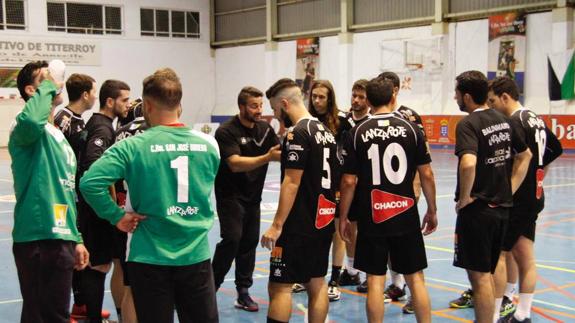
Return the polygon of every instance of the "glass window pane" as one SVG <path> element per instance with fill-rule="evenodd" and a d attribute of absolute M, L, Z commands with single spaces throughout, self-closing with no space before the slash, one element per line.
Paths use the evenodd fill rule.
<path fill-rule="evenodd" d="M 3 22 L 4 24 L 3 9 L 3 1 L 0 0 L 0 30 L 4 29 L 4 26 Z"/>
<path fill-rule="evenodd" d="M 121 20 L 121 8 L 119 7 L 107 7 L 109 6 L 105 7 L 105 13 L 106 17 L 105 21 L 106 23 L 107 34 L 113 33 L 114 34 L 121 34 L 122 25 Z"/>
<path fill-rule="evenodd" d="M 187 31 L 187 36 L 193 38 L 199 38 L 200 29 L 199 28 L 199 12 L 186 12 L 186 18 L 187 28 L 186 33 Z"/>
<path fill-rule="evenodd" d="M 145 33 L 145 35 L 149 35 L 153 36 L 154 28 L 154 10 L 152 9 L 142 9 L 140 10 L 141 22 L 141 28 L 142 34 L 143 36 L 145 31 L 152 32 L 151 34 L 147 33 Z"/>
<path fill-rule="evenodd" d="M 167 10 L 157 10 L 155 11 L 156 23 L 156 36 L 167 37 L 169 37 L 169 11 Z"/>
<path fill-rule="evenodd" d="M 172 11 L 171 13 L 172 17 L 171 21 L 172 31 L 174 37 L 176 33 L 179 34 L 184 34 L 185 32 L 185 13 L 182 11 Z"/>
<path fill-rule="evenodd" d="M 65 24 L 64 3 L 53 3 L 47 2 L 48 28 L 49 31 L 66 31 Z"/>
<path fill-rule="evenodd" d="M 25 29 L 24 5 L 23 0 L 14 1 L 16 0 L 5 0 L 6 12 L 6 17 L 7 29 Z"/>
<path fill-rule="evenodd" d="M 73 3 L 66 3 L 67 13 L 68 33 L 75 33 L 103 34 L 103 27 L 102 6 L 100 5 L 83 4 Z"/>

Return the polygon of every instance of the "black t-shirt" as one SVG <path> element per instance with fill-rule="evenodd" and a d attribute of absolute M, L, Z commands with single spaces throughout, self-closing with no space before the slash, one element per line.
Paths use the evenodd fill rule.
<path fill-rule="evenodd" d="M 414 110 L 408 107 L 402 105 L 393 112 L 395 112 L 403 118 L 417 125 L 424 137 L 424 140 L 427 141 L 427 140 L 423 123 L 421 116 Z"/>
<path fill-rule="evenodd" d="M 391 236 L 420 230 L 420 224 L 413 186 L 413 180 L 418 166 L 431 163 L 431 159 L 422 134 L 414 123 L 408 121 L 398 116 L 394 113 L 369 116 L 369 119 L 352 129 L 351 135 L 345 144 L 345 156 L 344 173 L 357 175 L 358 179 L 355 194 L 357 200 L 358 216 L 358 231 L 369 236 Z"/>
<path fill-rule="evenodd" d="M 220 149 L 221 161 L 215 183 L 215 192 L 217 198 L 238 198 L 244 202 L 253 203 L 259 203 L 261 200 L 261 196 L 268 167 L 268 164 L 263 165 L 251 171 L 233 173 L 230 169 L 226 160 L 233 155 L 238 155 L 244 157 L 253 157 L 262 155 L 268 152 L 270 148 L 278 144 L 279 141 L 272 127 L 266 121 L 261 121 L 255 122 L 254 128 L 248 128 L 242 125 L 237 115 L 222 124 L 216 131 L 215 136 Z"/>
<path fill-rule="evenodd" d="M 283 228 L 283 232 L 296 235 L 314 236 L 333 233 L 336 208 L 335 193 L 338 184 L 333 177 L 339 165 L 336 153 L 336 144 L 335 137 L 328 128 L 315 118 L 305 118 L 289 129 L 283 143 L 281 166 L 283 179 L 286 169 L 298 169 L 303 170 L 301 181 L 295 200 Z"/>
<path fill-rule="evenodd" d="M 471 196 L 493 204 L 505 207 L 511 207 L 513 203 L 511 188 L 512 157 L 514 153 L 521 153 L 527 148 L 525 144 L 512 129 L 508 119 L 502 114 L 492 109 L 477 109 L 457 123 L 455 153 L 459 158 L 459 163 L 462 156 L 467 153 L 476 155 L 477 161 L 475 172 L 475 178 L 471 192 Z M 458 179 L 455 195 L 455 200 L 459 200 L 459 170 Z"/>
<path fill-rule="evenodd" d="M 87 136 L 87 140 L 80 165 L 80 176 L 82 176 L 97 159 L 99 159 L 106 150 L 115 143 L 115 131 L 113 125 L 113 119 L 99 113 L 94 113 L 86 125 Z"/>
<path fill-rule="evenodd" d="M 65 107 L 58 111 L 54 118 L 54 123 L 62 132 L 71 146 L 73 150 L 78 163 L 80 164 L 81 154 L 86 144 L 87 133 L 85 130 L 85 123 L 82 117 Z"/>
<path fill-rule="evenodd" d="M 509 119 L 513 130 L 522 141 L 524 141 L 529 148 L 533 156 L 531 159 L 527 175 L 513 197 L 513 205 L 514 209 L 535 214 L 539 213 L 544 207 L 544 194 L 543 187 L 544 167 L 550 163 L 562 154 L 562 148 L 560 143 L 556 136 L 547 128 L 543 120 L 533 112 L 527 109 L 523 108 L 514 112 Z"/>

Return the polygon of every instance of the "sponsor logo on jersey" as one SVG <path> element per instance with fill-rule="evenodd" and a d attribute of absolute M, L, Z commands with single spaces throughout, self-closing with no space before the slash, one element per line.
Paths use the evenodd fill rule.
<path fill-rule="evenodd" d="M 67 178 L 59 178 L 60 183 L 65 191 L 74 191 L 75 189 L 75 174 L 67 172 L 66 173 Z"/>
<path fill-rule="evenodd" d="M 293 132 L 288 132 L 287 136 L 287 140 L 289 141 L 293 140 L 294 136 Z"/>
<path fill-rule="evenodd" d="M 316 141 L 317 144 L 320 144 L 325 145 L 329 143 L 335 144 L 336 143 L 335 138 L 332 133 L 328 132 L 321 132 L 317 131 L 314 137 Z"/>
<path fill-rule="evenodd" d="M 288 155 L 287 160 L 291 162 L 295 162 L 299 160 L 299 156 L 296 152 L 292 151 L 288 153 Z"/>
<path fill-rule="evenodd" d="M 53 204 L 53 214 L 54 222 L 56 226 L 52 228 L 52 233 L 67 234 L 71 234 L 71 230 L 66 227 L 67 219 L 68 205 L 64 204 Z"/>
<path fill-rule="evenodd" d="M 282 275 L 281 270 L 278 268 L 277 267 L 274 271 L 274 276 L 277 277 L 281 277 Z"/>
<path fill-rule="evenodd" d="M 378 224 L 386 221 L 410 209 L 415 204 L 413 198 L 398 195 L 375 189 L 371 191 L 372 211 L 372 219 L 374 223 Z"/>
<path fill-rule="evenodd" d="M 197 207 L 188 206 L 184 208 L 185 207 L 175 206 L 171 206 L 167 208 L 167 215 L 170 216 L 176 214 L 181 216 L 182 217 L 191 215 L 195 215 L 199 213 L 199 208 Z"/>
<path fill-rule="evenodd" d="M 318 200 L 315 225 L 316 229 L 321 229 L 327 226 L 334 220 L 336 211 L 336 203 L 326 199 L 324 195 L 320 193 Z"/>
<path fill-rule="evenodd" d="M 385 128 L 371 128 L 361 134 L 361 138 L 363 142 L 367 142 L 375 138 L 381 138 L 382 140 L 386 140 L 393 137 L 393 138 L 402 137 L 407 137 L 407 129 L 402 126 L 389 126 Z"/>
<path fill-rule="evenodd" d="M 101 138 L 97 138 L 94 142 L 95 145 L 99 147 L 102 147 L 104 143 L 102 139 Z"/>
<path fill-rule="evenodd" d="M 543 194 L 543 182 L 545 174 L 545 171 L 542 169 L 537 169 L 536 174 L 536 199 L 540 200 Z"/>

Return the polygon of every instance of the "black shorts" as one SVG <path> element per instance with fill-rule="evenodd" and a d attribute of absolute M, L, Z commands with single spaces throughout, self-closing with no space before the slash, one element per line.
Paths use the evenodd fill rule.
<path fill-rule="evenodd" d="M 385 275 L 387 271 L 388 258 L 390 259 L 392 270 L 399 273 L 409 275 L 425 269 L 427 266 L 425 247 L 421 231 L 416 231 L 394 236 L 367 236 L 358 231 L 354 262 L 354 268 L 365 272 L 372 275 Z"/>
<path fill-rule="evenodd" d="M 293 283 L 308 283 L 311 278 L 324 277 L 327 273 L 332 236 L 327 234 L 322 236 L 311 237 L 295 235 L 282 234 L 276 243 L 276 245 L 272 251 L 270 259 L 270 267 L 269 282 L 292 284 Z"/>
<path fill-rule="evenodd" d="M 127 237 L 128 237 L 127 233 L 123 232 L 116 228 L 115 227 L 114 234 L 114 247 L 112 257 L 114 259 L 119 259 L 120 263 L 122 269 L 124 286 L 130 286 L 129 282 L 127 266 L 126 262 L 127 242 Z"/>
<path fill-rule="evenodd" d="M 503 243 L 502 248 L 503 251 L 510 251 L 518 240 L 521 235 L 532 241 L 535 241 L 535 236 L 537 215 L 526 211 L 517 210 L 512 208 L 509 214 L 509 219 L 506 232 Z"/>
<path fill-rule="evenodd" d="M 485 201 L 477 200 L 460 210 L 457 217 L 454 241 L 454 266 L 478 272 L 489 272 L 494 273 L 499 257 L 507 225 L 509 208 L 499 207 L 492 208 Z"/>
<path fill-rule="evenodd" d="M 175 308 L 180 322 L 193 323 L 218 323 L 218 312 L 212 268 L 209 259 L 196 264 L 180 266 L 170 266 L 156 265 L 133 262 L 128 262 L 128 268 L 132 282 L 132 292 L 139 323 L 173 322 Z"/>
<path fill-rule="evenodd" d="M 116 228 L 109 222 L 97 216 L 93 210 L 85 201 L 81 201 L 78 205 L 78 215 L 79 229 L 82 234 L 83 241 L 85 246 L 89 252 L 90 256 L 90 265 L 94 266 L 110 264 L 115 253 L 115 232 Z"/>

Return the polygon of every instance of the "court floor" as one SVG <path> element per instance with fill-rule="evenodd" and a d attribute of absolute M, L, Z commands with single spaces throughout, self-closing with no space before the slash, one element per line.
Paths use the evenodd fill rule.
<path fill-rule="evenodd" d="M 573 200 L 575 189 L 575 155 L 566 154 L 554 163 L 545 181 L 546 207 L 539 217 L 535 244 L 538 276 L 532 318 L 534 322 L 575 322 L 575 208 Z M 434 322 L 473 322 L 473 309 L 457 310 L 449 309 L 448 302 L 470 286 L 463 271 L 452 266 L 455 215 L 453 197 L 456 180 L 456 161 L 451 149 L 433 149 L 432 154 L 437 190 L 439 227 L 437 231 L 425 239 L 429 267 L 425 270 L 426 282 L 431 298 Z M 0 153 L 0 323 L 18 322 L 22 303 L 11 248 L 12 244 L 11 235 L 14 202 L 10 164 L 6 151 L 2 149 Z M 267 287 L 269 252 L 258 246 L 253 288 L 249 291 L 260 306 L 260 312 L 250 313 L 235 309 L 233 305 L 235 294 L 233 266 L 217 296 L 221 322 L 265 322 L 268 302 Z M 356 292 L 353 288 L 342 288 L 341 301 L 330 303 L 329 322 L 365 322 L 365 295 Z M 261 232 L 267 229 L 272 221 L 278 198 L 280 183 L 279 165 L 275 163 L 270 166 L 263 195 Z M 390 322 L 415 322 L 415 316 L 401 313 L 401 301 L 386 305 L 385 321 Z M 307 299 L 305 293 L 294 295 L 293 302 L 292 322 L 303 322 Z M 216 220 L 210 235 L 210 240 L 212 251 L 219 239 L 219 224 Z M 114 320 L 115 312 L 111 296 L 108 290 L 105 296 L 105 308 L 110 309 Z M 423 198 L 419 205 L 420 213 L 425 211 L 425 202 Z"/>

